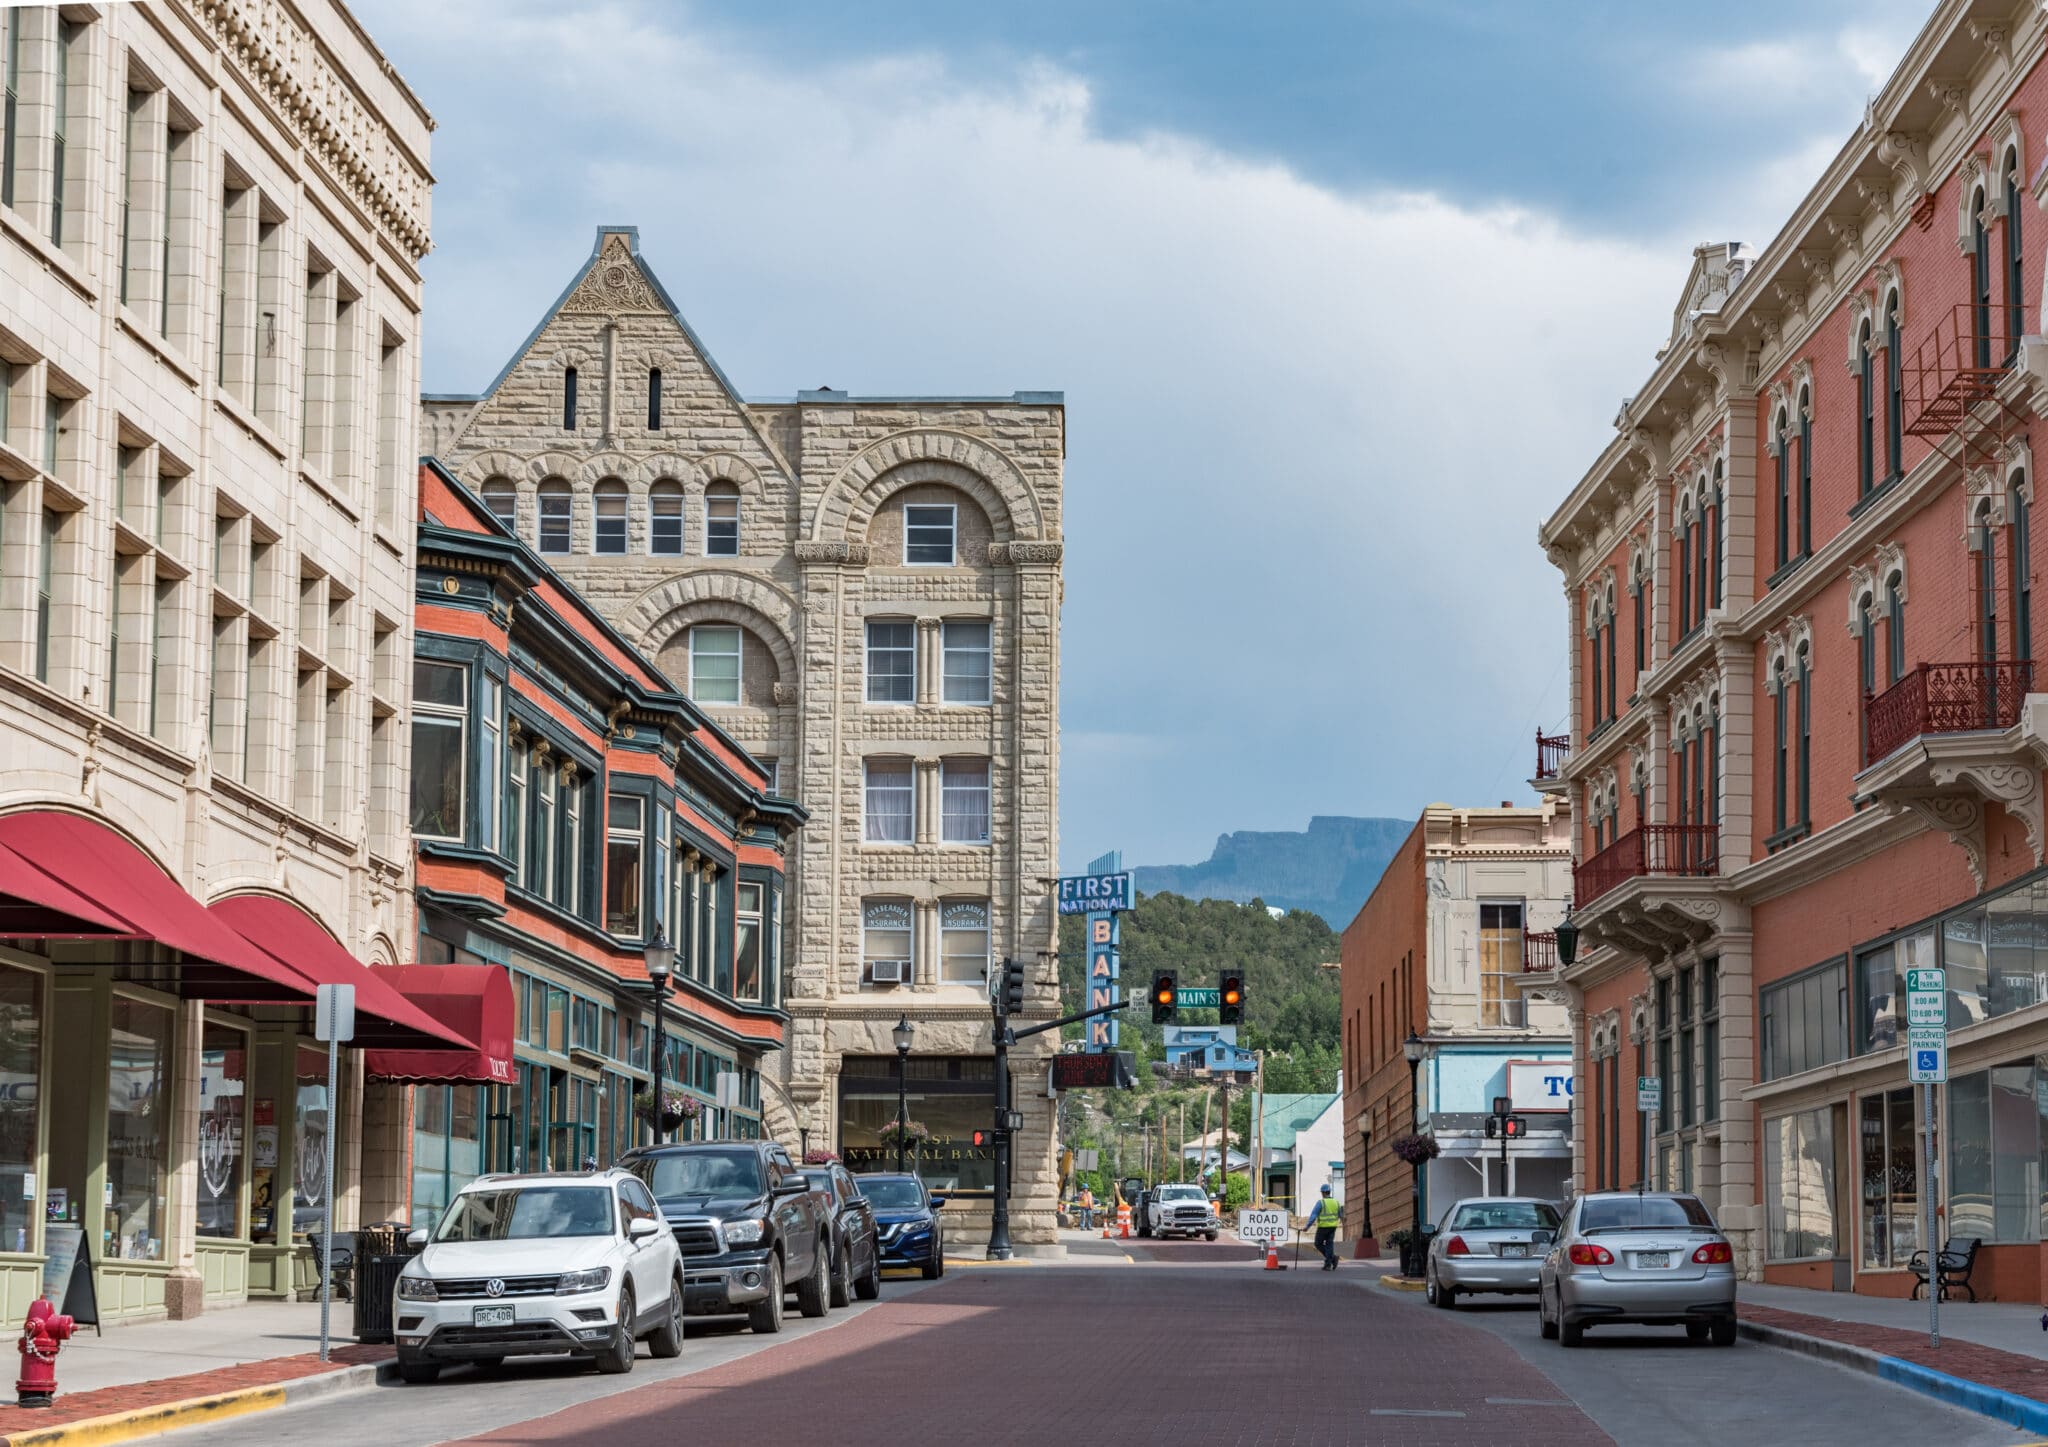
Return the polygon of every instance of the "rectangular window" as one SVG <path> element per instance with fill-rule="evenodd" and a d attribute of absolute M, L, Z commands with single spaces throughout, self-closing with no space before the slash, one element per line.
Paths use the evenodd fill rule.
<path fill-rule="evenodd" d="M 1673 1051 L 1671 1002 L 1671 982 L 1668 978 L 1656 981 L 1654 993 L 1654 1017 L 1657 1053 L 1657 1073 L 1663 1085 L 1660 1095 L 1656 1126 L 1659 1134 L 1668 1133 L 1672 1128 L 1674 1110 Z M 1659 1180 L 1669 1180 L 1664 1175 Z"/>
<path fill-rule="evenodd" d="M 1763 1080 L 1779 1079 L 1847 1058 L 1846 962 L 1838 960 L 1759 990 L 1760 1045 L 1759 1050 Z"/>
<path fill-rule="evenodd" d="M 636 939 L 643 933 L 642 907 L 644 842 L 644 801 L 638 797 L 616 794 L 609 796 L 607 825 L 605 929 L 610 933 Z"/>
<path fill-rule="evenodd" d="M 514 742 L 508 749 L 506 761 L 506 793 L 504 853 L 513 870 L 513 879 L 530 887 L 527 852 L 524 846 L 527 826 L 527 777 L 528 773 L 527 748 L 522 742 Z"/>
<path fill-rule="evenodd" d="M 737 490 L 728 483 L 707 489 L 704 501 L 705 511 L 705 551 L 708 556 L 738 556 L 740 540 L 740 500 Z"/>
<path fill-rule="evenodd" d="M 70 70 L 73 44 L 81 27 L 70 20 L 60 20 L 57 29 L 57 47 L 54 72 L 54 93 L 52 111 L 52 148 L 50 238 L 52 245 L 64 246 L 64 227 L 67 186 L 67 146 L 69 126 Z"/>
<path fill-rule="evenodd" d="M 103 1259 L 164 1260 L 168 1234 L 168 1159 L 173 1114 L 170 1094 L 174 1020 L 171 1009 L 116 995 L 111 1002 L 109 1089 L 107 1100 L 105 1197 L 100 1245 Z"/>
<path fill-rule="evenodd" d="M 763 951 L 763 887 L 760 883 L 742 881 L 737 887 L 734 999 L 755 1003 L 762 999 L 763 989 L 762 955 Z"/>
<path fill-rule="evenodd" d="M 906 899 L 870 899 L 863 902 L 863 961 L 869 982 L 910 983 L 912 973 L 912 904 Z"/>
<path fill-rule="evenodd" d="M 577 429 L 578 398 L 578 368 L 570 367 L 565 370 L 564 379 L 562 423 L 563 430 L 572 432 Z"/>
<path fill-rule="evenodd" d="M 909 504 L 904 507 L 904 562 L 909 565 L 934 566 L 951 566 L 956 560 L 956 508 L 949 504 Z"/>
<path fill-rule="evenodd" d="M 7 1069 L 12 1080 L 26 1087 L 0 1092 L 0 1241 L 27 1252 L 37 1249 L 36 1215 L 48 1207 L 38 1200 L 35 1178 L 41 1163 L 38 1126 L 42 1080 L 40 1071 L 44 1013 L 42 977 L 29 971 L 0 966 L 0 1017 L 7 1021 Z M 0 12 L 0 25 L 7 17 Z"/>
<path fill-rule="evenodd" d="M 648 379 L 647 427 L 649 431 L 660 431 L 662 426 L 662 387 L 663 375 L 659 367 L 650 369 Z"/>
<path fill-rule="evenodd" d="M 567 554 L 571 548 L 571 520 L 572 498 L 568 488 L 557 486 L 553 488 L 543 487 L 538 498 L 539 532 L 539 548 L 543 554 Z"/>
<path fill-rule="evenodd" d="M 650 552 L 655 555 L 680 556 L 683 551 L 684 505 L 682 492 L 673 484 L 657 484 L 650 494 Z"/>
<path fill-rule="evenodd" d="M 1674 1089 L 1678 1097 L 1678 1126 L 1688 1127 L 1696 1122 L 1696 1101 L 1693 1066 L 1696 1040 L 1693 996 L 1694 976 L 1690 969 L 1680 969 L 1675 975 L 1675 997 L 1677 1021 L 1677 1072 L 1675 1082 L 1666 1086 Z"/>
<path fill-rule="evenodd" d="M 1702 1118 L 1709 1122 L 1720 1119 L 1718 1067 L 1719 1037 L 1719 987 L 1718 960 L 1710 958 L 1701 963 L 1702 1075 Z"/>
<path fill-rule="evenodd" d="M 498 850 L 498 770 L 502 754 L 501 714 L 502 708 L 502 685 L 487 673 L 482 676 L 481 703 L 481 739 L 478 778 L 478 847 L 487 850 Z"/>
<path fill-rule="evenodd" d="M 594 551 L 601 555 L 623 555 L 627 548 L 628 496 L 623 487 L 609 485 L 596 491 L 594 503 Z"/>
<path fill-rule="evenodd" d="M 239 1029 L 207 1021 L 202 1030 L 198 1186 L 196 1234 L 207 1238 L 245 1239 L 248 1235 L 243 1188 L 248 1098 L 248 1035 Z"/>
<path fill-rule="evenodd" d="M 1920 1246 L 1918 1186 L 1920 1177 L 1917 1088 L 1908 1086 L 1861 1098 L 1859 1102 L 1860 1177 L 1864 1184 L 1860 1203 L 1861 1259 L 1865 1269 L 1903 1268 Z"/>
<path fill-rule="evenodd" d="M 1947 1235 L 1952 1238 L 1975 1237 L 1987 1242 L 2031 1243 L 2039 1239 L 2042 1196 L 2038 1180 L 2041 1150 L 2034 1063 L 2032 1059 L 1952 1077 L 1947 1090 L 1948 1138 L 1944 1155 L 1949 1174 Z"/>
<path fill-rule="evenodd" d="M 534 860 L 531 888 L 538 894 L 552 899 L 555 885 L 555 864 L 557 844 L 557 825 L 556 806 L 559 783 L 556 770 L 549 761 L 537 759 L 533 764 L 535 805 L 531 844 Z"/>
<path fill-rule="evenodd" d="M 10 11 L 0 9 L 0 47 L 4 47 L 4 53 L 0 53 L 0 69 L 4 69 L 4 110 L 0 110 L 0 204 L 14 207 L 18 148 L 18 119 L 22 45 L 20 36 L 27 10 L 17 8 Z"/>
<path fill-rule="evenodd" d="M 989 910 L 986 901 L 948 901 L 941 905 L 941 979 L 943 983 L 986 984 L 990 949 Z"/>
<path fill-rule="evenodd" d="M 990 761 L 986 759 L 951 758 L 941 762 L 942 843 L 977 845 L 990 843 Z"/>
<path fill-rule="evenodd" d="M 55 558 L 62 539 L 63 513 L 46 510 L 43 514 L 43 525 L 37 579 L 35 641 L 35 677 L 46 683 L 50 681 Z"/>
<path fill-rule="evenodd" d="M 553 895 L 555 902 L 571 912 L 580 915 L 585 914 L 585 853 L 583 832 L 585 795 L 589 790 L 590 780 L 577 778 L 566 768 L 560 785 L 563 811 L 563 838 L 557 887 Z"/>
<path fill-rule="evenodd" d="M 988 705 L 991 701 L 991 625 L 987 623 L 947 621 L 942 630 L 943 674 L 943 701 L 949 704 Z"/>
<path fill-rule="evenodd" d="M 727 626 L 696 626 L 690 631 L 690 698 L 699 703 L 737 703 L 741 701 L 742 667 L 741 629 Z"/>
<path fill-rule="evenodd" d="M 412 743 L 411 830 L 416 836 L 452 840 L 463 838 L 465 782 L 468 671 L 459 665 L 416 660 L 414 667 L 414 701 Z"/>
<path fill-rule="evenodd" d="M 1834 1227 L 1835 1169 L 1830 1110 L 1826 1107 L 1767 1120 L 1764 1124 L 1764 1159 L 1768 1233 L 1767 1254 L 1772 1260 L 1796 1260 L 1834 1256 L 1837 1246 Z"/>
<path fill-rule="evenodd" d="M 1523 967 L 1523 939 L 1524 907 L 1522 901 L 1480 903 L 1480 1023 L 1483 1027 L 1520 1028 L 1525 1022 L 1525 1003 L 1516 984 Z"/>
<path fill-rule="evenodd" d="M 908 844 L 914 841 L 914 765 L 909 759 L 868 759 L 864 767 L 864 840 L 873 843 Z"/>
<path fill-rule="evenodd" d="M 870 620 L 866 626 L 866 701 L 870 703 L 914 704 L 916 700 L 915 623 L 910 620 Z"/>

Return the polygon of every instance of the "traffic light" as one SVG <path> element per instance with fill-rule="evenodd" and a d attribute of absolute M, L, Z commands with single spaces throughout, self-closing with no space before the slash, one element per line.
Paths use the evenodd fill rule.
<path fill-rule="evenodd" d="M 1024 966 L 1020 961 L 1004 958 L 997 999 L 997 1013 L 1005 1017 L 1022 1012 L 1024 1004 Z"/>
<path fill-rule="evenodd" d="M 1227 1025 L 1241 1022 L 1243 1015 L 1243 979 L 1240 973 L 1226 972 L 1220 976 L 1218 997 L 1220 1022 Z"/>
<path fill-rule="evenodd" d="M 1177 1010 L 1177 977 L 1174 971 L 1155 971 L 1151 993 L 1152 1021 L 1156 1024 L 1169 1024 L 1175 1022 Z"/>
<path fill-rule="evenodd" d="M 972 1145 L 977 1148 L 984 1148 L 993 1145 L 993 1132 L 986 1130 L 977 1129 L 972 1132 Z"/>
<path fill-rule="evenodd" d="M 1503 1118 L 1503 1132 L 1506 1138 L 1511 1139 L 1523 1138 L 1526 1134 L 1526 1121 L 1520 1116 L 1511 1115 Z"/>

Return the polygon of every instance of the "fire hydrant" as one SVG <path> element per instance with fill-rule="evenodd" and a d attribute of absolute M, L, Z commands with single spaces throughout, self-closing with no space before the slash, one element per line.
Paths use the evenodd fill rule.
<path fill-rule="evenodd" d="M 31 1303 L 18 1348 L 21 1359 L 20 1377 L 17 1382 L 18 1404 L 21 1408 L 52 1406 L 57 1384 L 54 1363 L 62 1345 L 73 1334 L 74 1322 L 70 1316 L 59 1314 L 48 1300 L 40 1298 Z"/>

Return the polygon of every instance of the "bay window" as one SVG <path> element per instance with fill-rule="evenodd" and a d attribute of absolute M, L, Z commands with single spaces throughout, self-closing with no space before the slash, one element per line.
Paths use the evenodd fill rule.
<path fill-rule="evenodd" d="M 757 1004 L 763 997 L 763 909 L 764 887 L 760 882 L 741 881 L 736 888 L 736 930 L 733 999 Z"/>
<path fill-rule="evenodd" d="M 416 659 L 414 667 L 414 701 L 412 731 L 411 830 L 418 837 L 460 841 L 464 834 L 468 674 L 464 666 Z"/>
<path fill-rule="evenodd" d="M 643 935 L 642 909 L 645 801 L 635 796 L 614 794 L 609 797 L 606 842 L 605 927 L 609 933 L 635 939 Z"/>

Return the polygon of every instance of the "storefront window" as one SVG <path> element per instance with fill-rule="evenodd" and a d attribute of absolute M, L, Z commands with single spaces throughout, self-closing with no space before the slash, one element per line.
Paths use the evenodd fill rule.
<path fill-rule="evenodd" d="M 1834 1146 L 1828 1107 L 1770 1119 L 1764 1123 L 1765 1186 L 1768 1204 L 1768 1256 L 1777 1261 L 1833 1256 L 1837 1248 L 1834 1227 Z"/>
<path fill-rule="evenodd" d="M 1861 1207 L 1862 1265 L 1867 1269 L 1900 1268 L 1919 1247 L 1917 1102 L 1915 1090 L 1910 1086 L 1864 1097 L 1859 1101 L 1859 1128 L 1861 1147 Z"/>
<path fill-rule="evenodd" d="M 198 1193 L 195 1230 L 200 1237 L 244 1239 L 247 1235 L 243 1201 L 248 1098 L 248 1035 L 232 1026 L 209 1023 L 203 1029 L 201 1058 Z"/>
<path fill-rule="evenodd" d="M 415 1088 L 412 1211 L 412 1225 L 419 1227 L 434 1223 L 456 1191 L 482 1171 L 481 1090 L 477 1087 L 423 1086 Z"/>
<path fill-rule="evenodd" d="M 167 1222 L 166 1201 L 173 1015 L 170 1009 L 116 995 L 112 1001 L 107 1131 L 106 1198 L 100 1247 L 103 1259 L 163 1260 Z"/>
<path fill-rule="evenodd" d="M 1950 1141 L 1948 1236 L 2014 1243 L 2038 1240 L 2039 1218 L 2041 1135 L 2034 1063 L 2024 1062 L 1952 1077 L 1947 1094 Z"/>
<path fill-rule="evenodd" d="M 1839 960 L 1759 990 L 1759 1011 L 1761 1026 L 1760 1059 L 1765 1080 L 1782 1078 L 1844 1059 L 1847 1053 L 1846 964 Z M 1668 1103 L 1671 1097 L 1668 1085 L 1663 1099 Z"/>
<path fill-rule="evenodd" d="M 987 1057 L 921 1058 L 914 1055 L 906 1062 L 905 1087 L 908 1119 L 926 1127 L 930 1138 L 914 1152 L 916 1170 L 930 1188 L 951 1192 L 984 1192 L 994 1189 L 994 1149 L 972 1145 L 973 1131 L 988 1129 L 994 1105 L 993 1060 Z M 897 1112 L 897 1058 L 848 1056 L 842 1062 L 840 1082 L 840 1154 L 852 1171 L 894 1170 L 895 1147 L 883 1144 L 882 1132 L 893 1125 Z"/>
<path fill-rule="evenodd" d="M 40 1048 L 43 1018 L 41 977 L 31 972 L 0 966 L 0 1250 L 24 1252 L 36 1249 L 33 1188 L 38 1159 L 38 1120 L 40 1085 Z"/>
<path fill-rule="evenodd" d="M 320 1231 L 329 1187 L 326 1150 L 330 1116 L 328 1093 L 328 1058 L 326 1050 L 302 1046 L 296 1053 L 293 1135 L 293 1198 L 292 1233 L 296 1239 Z"/>

